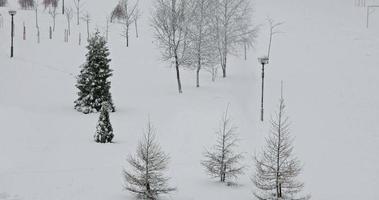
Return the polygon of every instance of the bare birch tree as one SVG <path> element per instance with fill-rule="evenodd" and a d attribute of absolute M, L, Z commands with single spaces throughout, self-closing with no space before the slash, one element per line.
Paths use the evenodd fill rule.
<path fill-rule="evenodd" d="M 155 0 L 155 9 L 153 13 L 152 20 L 152 25 L 155 31 L 155 37 L 158 43 L 159 48 L 161 48 L 162 59 L 169 62 L 174 63 L 178 88 L 179 93 L 182 93 L 182 88 L 180 76 L 180 68 L 188 62 L 188 34 L 188 19 L 187 17 L 190 11 L 188 4 L 191 1 L 183 0 Z"/>
<path fill-rule="evenodd" d="M 139 0 L 137 0 L 136 5 L 135 13 L 134 18 L 135 31 L 137 39 L 139 37 L 138 26 L 138 21 L 142 14 L 140 9 L 139 6 Z"/>
<path fill-rule="evenodd" d="M 244 167 L 240 164 L 240 160 L 243 159 L 243 155 L 240 153 L 235 153 L 234 149 L 237 145 L 238 140 L 236 136 L 236 129 L 238 128 L 233 125 L 228 113 L 229 105 L 222 117 L 219 130 L 217 132 L 217 139 L 216 143 L 211 150 L 207 150 L 204 154 L 205 158 L 201 163 L 205 168 L 208 174 L 213 178 L 219 178 L 222 183 L 230 179 L 234 179 L 238 177 L 238 175 L 243 174 Z"/>
<path fill-rule="evenodd" d="M 87 40 L 88 40 L 90 36 L 89 25 L 91 21 L 91 17 L 89 13 L 87 11 L 82 17 L 81 19 L 84 21 L 85 21 L 86 25 L 87 35 Z"/>
<path fill-rule="evenodd" d="M 227 73 L 226 72 L 228 56 L 231 54 L 238 54 L 238 47 L 244 45 L 246 39 L 253 42 L 256 36 L 257 28 L 252 25 L 252 8 L 250 0 L 217 0 L 216 5 L 214 23 L 214 29 L 216 32 L 215 37 L 215 41 L 217 41 L 219 57 L 221 66 L 223 73 L 223 77 L 225 78 Z"/>
<path fill-rule="evenodd" d="M 57 7 L 50 7 L 49 10 L 49 12 L 48 12 L 52 19 L 53 23 L 53 31 L 55 31 L 56 23 L 57 9 Z"/>
<path fill-rule="evenodd" d="M 35 23 L 37 39 L 37 43 L 40 43 L 40 31 L 39 24 L 38 15 L 39 5 L 39 1 L 37 0 L 35 0 L 34 10 L 35 12 Z"/>
<path fill-rule="evenodd" d="M 165 194 L 176 190 L 176 188 L 168 186 L 168 182 L 169 178 L 163 175 L 168 166 L 169 156 L 165 153 L 164 153 L 159 145 L 156 141 L 155 134 L 155 130 L 152 124 L 149 119 L 144 135 L 143 140 L 139 144 L 135 156 L 130 156 L 127 160 L 131 167 L 131 169 L 125 170 L 124 168 L 125 189 L 138 195 L 136 196 L 142 199 L 156 200 L 160 194 Z"/>
<path fill-rule="evenodd" d="M 71 22 L 73 18 L 73 9 L 69 7 L 66 7 L 65 10 L 65 14 L 64 14 L 66 18 L 67 24 L 68 35 L 71 35 Z"/>
<path fill-rule="evenodd" d="M 82 10 L 83 4 L 82 0 L 74 0 L 74 4 L 76 11 L 77 25 L 80 25 L 80 18 L 82 17 L 80 17 Z"/>
<path fill-rule="evenodd" d="M 286 115 L 285 110 L 285 104 L 282 96 L 279 103 L 279 110 L 271 121 L 271 130 L 270 134 L 266 139 L 266 144 L 261 155 L 255 156 L 256 170 L 255 174 L 252 179 L 257 189 L 254 193 L 255 197 L 261 200 L 305 200 L 310 198 L 310 196 L 300 196 L 299 194 L 303 188 L 304 184 L 296 180 L 296 177 L 301 173 L 301 165 L 297 158 L 293 156 L 293 140 L 290 135 L 289 126 L 290 124 L 289 119 Z"/>
<path fill-rule="evenodd" d="M 212 24 L 212 14 L 214 7 L 214 0 L 199 0 L 194 2 L 192 9 L 191 18 L 189 25 L 189 38 L 190 42 L 189 55 L 189 59 L 191 68 L 195 68 L 196 72 L 196 87 L 200 87 L 200 70 L 204 68 L 206 69 L 210 69 L 217 64 L 217 53 L 215 50 L 217 46 L 215 45 L 213 35 L 214 32 Z"/>
<path fill-rule="evenodd" d="M 124 38 L 125 37 L 127 48 L 129 45 L 129 37 L 130 25 L 134 22 L 135 18 L 136 11 L 137 7 L 137 4 L 131 4 L 129 0 L 122 0 L 118 3 L 120 4 L 122 9 L 123 9 L 123 14 L 120 21 L 118 22 L 121 23 L 123 26 L 123 33 L 121 34 Z"/>

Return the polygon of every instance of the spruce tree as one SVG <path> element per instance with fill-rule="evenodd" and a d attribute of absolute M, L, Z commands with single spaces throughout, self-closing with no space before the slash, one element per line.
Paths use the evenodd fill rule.
<path fill-rule="evenodd" d="M 79 90 L 78 94 L 78 98 L 75 102 L 75 109 L 86 114 L 100 111 L 103 102 L 108 102 L 110 111 L 114 112 L 115 110 L 112 100 L 111 93 L 110 94 L 111 82 L 107 79 L 112 76 L 112 71 L 110 68 L 109 64 L 111 60 L 108 57 L 110 53 L 106 45 L 106 41 L 104 37 L 100 36 L 100 33 L 97 31 L 88 41 L 88 47 L 87 45 L 88 52 L 86 55 L 86 63 L 80 67 L 82 68 L 78 77 L 76 86 Z"/>
<path fill-rule="evenodd" d="M 176 190 L 176 188 L 168 186 L 169 177 L 164 176 L 164 171 L 168 168 L 169 156 L 164 152 L 162 150 L 160 146 L 156 140 L 155 130 L 152 124 L 149 119 L 144 135 L 143 139 L 138 145 L 137 150 L 135 156 L 130 155 L 127 160 L 131 167 L 128 169 L 124 169 L 125 189 L 137 195 L 138 199 L 157 200 L 160 194 L 166 194 Z"/>
<path fill-rule="evenodd" d="M 300 161 L 293 155 L 293 139 L 290 135 L 289 125 L 290 125 L 289 119 L 286 115 L 285 110 L 285 105 L 283 97 L 280 98 L 278 111 L 271 121 L 271 131 L 269 135 L 266 139 L 266 145 L 260 155 L 255 157 L 256 171 L 252 179 L 256 189 L 254 192 L 255 197 L 260 200 L 306 200 L 310 199 L 311 195 L 302 195 L 300 194 L 304 186 L 302 182 L 298 181 L 297 178 L 302 169 Z"/>
<path fill-rule="evenodd" d="M 103 102 L 102 107 L 100 111 L 100 116 L 98 122 L 97 129 L 96 127 L 96 132 L 94 136 L 95 141 L 98 143 L 108 143 L 112 142 L 113 137 L 114 137 L 112 125 L 111 125 L 109 117 L 109 110 L 110 110 L 109 106 L 110 106 L 108 102 Z"/>
<path fill-rule="evenodd" d="M 231 179 L 236 179 L 239 175 L 243 174 L 244 167 L 241 165 L 241 161 L 243 158 L 243 154 L 235 152 L 234 148 L 238 146 L 238 139 L 236 133 L 237 127 L 233 125 L 228 113 L 229 105 L 223 115 L 221 120 L 219 129 L 217 132 L 217 138 L 216 143 L 210 150 L 206 150 L 204 154 L 205 158 L 201 163 L 205 168 L 207 173 L 213 178 L 219 178 L 220 182 L 227 182 L 228 185 L 232 184 Z"/>

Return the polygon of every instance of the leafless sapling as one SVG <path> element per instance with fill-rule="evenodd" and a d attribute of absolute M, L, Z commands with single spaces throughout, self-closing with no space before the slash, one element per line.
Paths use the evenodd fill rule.
<path fill-rule="evenodd" d="M 218 178 L 221 182 L 225 182 L 228 180 L 237 178 L 239 175 L 243 174 L 244 167 L 242 166 L 240 162 L 243 157 L 242 153 L 236 153 L 234 149 L 237 145 L 238 140 L 236 134 L 236 129 L 238 128 L 233 125 L 228 113 L 229 105 L 222 117 L 219 129 L 217 132 L 217 140 L 215 145 L 209 150 L 204 153 L 205 159 L 201 163 L 205 168 L 207 173 L 213 178 Z"/>
<path fill-rule="evenodd" d="M 188 63 L 188 24 L 189 20 L 188 15 L 190 11 L 188 4 L 191 1 L 185 0 L 155 0 L 155 9 L 153 13 L 152 20 L 152 24 L 154 31 L 155 36 L 158 46 L 161 50 L 162 58 L 165 61 L 170 61 L 170 63 L 174 63 L 178 88 L 179 93 L 182 93 L 182 89 L 180 75 L 180 68 L 184 65 Z"/>
<path fill-rule="evenodd" d="M 250 0 L 216 0 L 216 5 L 214 21 L 214 29 L 216 32 L 215 37 L 215 41 L 217 44 L 217 48 L 224 79 L 226 76 L 226 72 L 228 56 L 231 54 L 238 54 L 238 49 L 236 48 L 244 45 L 244 41 L 242 38 L 248 39 L 250 41 L 254 41 L 255 37 L 256 37 L 257 27 L 254 27 L 251 20 L 252 18 L 252 8 Z"/>
<path fill-rule="evenodd" d="M 65 8 L 65 16 L 67 21 L 67 25 L 68 35 L 72 34 L 71 33 L 71 22 L 73 18 L 73 9 L 69 7 L 67 8 Z"/>
<path fill-rule="evenodd" d="M 155 130 L 152 124 L 149 119 L 142 141 L 139 142 L 135 156 L 130 155 L 127 160 L 130 166 L 129 170 L 124 168 L 125 189 L 135 194 L 141 199 L 156 200 L 160 194 L 166 194 L 175 190 L 176 188 L 168 186 L 169 177 L 164 176 L 164 171 L 168 168 L 169 156 L 165 153 L 164 153 L 159 145 L 156 140 Z"/>
<path fill-rule="evenodd" d="M 142 14 L 141 13 L 141 9 L 140 11 L 138 4 L 139 6 L 139 0 L 137 0 L 135 12 L 134 19 L 135 31 L 137 39 L 139 37 L 138 26 L 138 21 Z"/>
<path fill-rule="evenodd" d="M 74 4 L 76 12 L 77 25 L 80 25 L 80 18 L 82 17 L 80 17 L 82 10 L 83 5 L 83 1 L 81 0 L 74 0 Z"/>
<path fill-rule="evenodd" d="M 278 29 L 278 27 L 282 25 L 284 23 L 282 22 L 276 22 L 272 19 L 270 18 L 266 19 L 268 20 L 269 26 L 269 42 L 268 49 L 268 53 L 267 55 L 269 59 L 270 56 L 271 48 L 273 36 L 277 34 L 281 33 Z"/>
<path fill-rule="evenodd" d="M 293 156 L 293 140 L 290 134 L 289 126 L 290 126 L 289 118 L 286 116 L 283 96 L 281 96 L 278 111 L 271 120 L 271 130 L 269 135 L 266 139 L 266 144 L 262 152 L 259 156 L 255 156 L 256 171 L 252 179 L 256 189 L 254 192 L 255 197 L 261 200 L 305 200 L 310 198 L 310 195 L 302 196 L 298 193 L 302 191 L 304 184 L 296 180 L 297 177 L 300 173 L 302 168 L 298 159 Z"/>
<path fill-rule="evenodd" d="M 126 38 L 126 45 L 128 48 L 129 44 L 129 37 L 130 25 L 134 22 L 135 18 L 136 11 L 137 7 L 137 4 L 131 4 L 129 0 L 121 0 L 119 3 L 121 6 L 123 10 L 123 14 L 120 21 L 119 19 L 119 21 L 123 26 L 123 31 L 121 35 Z"/>
<path fill-rule="evenodd" d="M 48 12 L 52 19 L 53 23 L 53 31 L 55 31 L 56 23 L 56 17 L 58 13 L 57 12 L 57 7 L 50 7 L 49 10 L 49 12 Z"/>
<path fill-rule="evenodd" d="M 87 12 L 83 15 L 82 20 L 85 21 L 86 25 L 87 35 L 87 40 L 88 40 L 90 36 L 89 25 L 91 21 L 91 18 L 89 13 Z"/>

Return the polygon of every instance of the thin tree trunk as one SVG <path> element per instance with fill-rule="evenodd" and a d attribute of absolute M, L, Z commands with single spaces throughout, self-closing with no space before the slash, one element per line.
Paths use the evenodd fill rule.
<path fill-rule="evenodd" d="M 138 38 L 139 37 L 138 32 L 138 31 L 137 18 L 135 21 L 135 25 L 136 37 Z"/>
<path fill-rule="evenodd" d="M 129 25 L 127 25 L 126 30 L 126 45 L 128 48 L 129 44 Z"/>
<path fill-rule="evenodd" d="M 244 59 L 247 60 L 247 47 L 245 42 L 244 45 Z"/>
<path fill-rule="evenodd" d="M 196 72 L 196 87 L 200 87 L 199 79 L 200 69 L 201 69 L 200 66 L 201 65 L 199 65 Z"/>
<path fill-rule="evenodd" d="M 178 88 L 179 93 L 182 93 L 182 89 L 180 75 L 179 66 L 178 57 L 179 56 L 175 55 L 175 62 L 176 74 L 177 78 Z"/>
<path fill-rule="evenodd" d="M 87 22 L 87 40 L 88 40 L 90 36 L 89 29 L 89 20 L 87 20 L 86 24 Z"/>
<path fill-rule="evenodd" d="M 24 22 L 23 25 L 23 40 L 26 40 L 26 27 Z"/>
<path fill-rule="evenodd" d="M 65 13 L 65 2 L 66 1 L 62 0 L 62 15 L 66 14 Z"/>

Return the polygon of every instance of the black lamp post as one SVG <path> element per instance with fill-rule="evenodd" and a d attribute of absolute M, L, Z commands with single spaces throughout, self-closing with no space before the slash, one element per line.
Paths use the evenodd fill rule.
<path fill-rule="evenodd" d="M 269 58 L 265 56 L 266 57 L 262 57 L 258 58 L 258 61 L 261 63 L 262 67 L 262 83 L 261 100 L 261 121 L 265 120 L 264 119 L 264 69 L 265 65 L 269 63 Z"/>
<path fill-rule="evenodd" d="M 10 10 L 9 13 L 11 16 L 11 56 L 10 56 L 12 59 L 13 55 L 14 49 L 13 45 L 14 47 L 13 43 L 14 45 L 13 39 L 14 41 L 14 16 L 16 13 L 16 11 L 14 10 Z"/>

